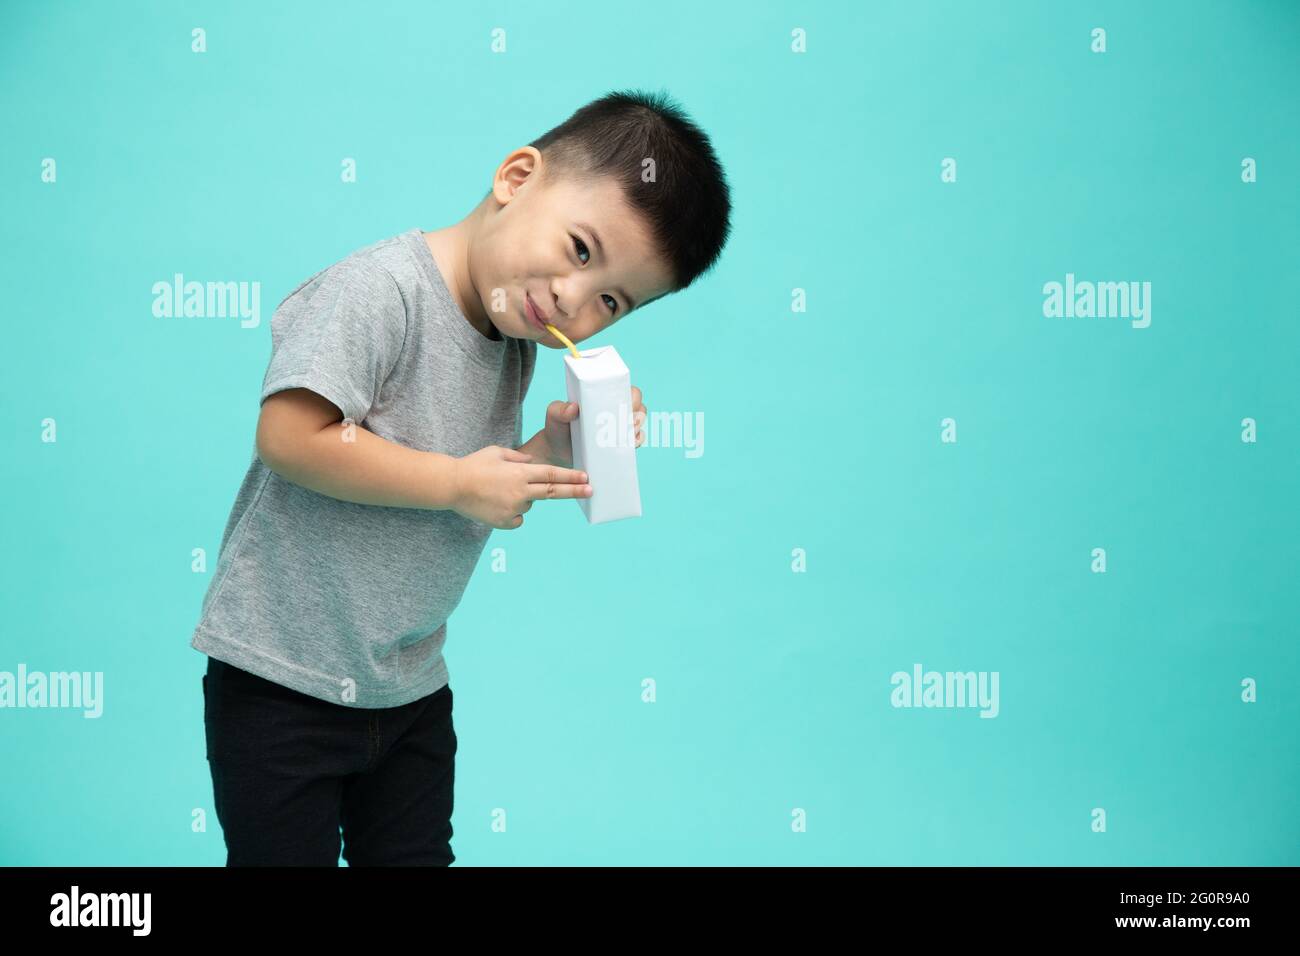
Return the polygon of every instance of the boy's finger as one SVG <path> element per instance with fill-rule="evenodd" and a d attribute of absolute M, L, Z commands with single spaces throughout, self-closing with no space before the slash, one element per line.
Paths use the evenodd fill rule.
<path fill-rule="evenodd" d="M 552 483 L 532 483 L 528 485 L 527 497 L 531 500 L 538 500 L 588 497 L 590 486 L 584 483 L 550 482 Z"/>
<path fill-rule="evenodd" d="M 584 471 L 537 463 L 531 465 L 525 464 L 529 483 L 536 483 L 547 484 L 551 483 L 582 484 L 587 483 L 588 477 Z"/>

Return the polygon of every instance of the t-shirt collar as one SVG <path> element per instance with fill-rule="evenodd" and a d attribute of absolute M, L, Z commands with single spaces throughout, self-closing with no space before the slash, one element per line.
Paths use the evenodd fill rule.
<path fill-rule="evenodd" d="M 444 307 L 444 312 L 452 319 L 449 323 L 452 336 L 455 340 L 471 358 L 488 368 L 499 369 L 502 365 L 509 337 L 503 335 L 500 339 L 489 339 L 473 327 L 450 291 L 425 241 L 422 229 L 417 227 L 405 233 L 414 254 L 426 273 L 435 295 Z"/>

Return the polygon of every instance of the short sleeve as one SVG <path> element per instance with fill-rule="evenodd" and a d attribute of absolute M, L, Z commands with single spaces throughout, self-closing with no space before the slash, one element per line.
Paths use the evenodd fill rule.
<path fill-rule="evenodd" d="M 381 387 L 397 362 L 405 342 L 407 317 L 405 302 L 396 281 L 384 267 L 362 260 L 346 259 L 323 271 L 289 295 L 277 308 L 271 320 L 272 354 L 262 387 L 261 401 L 281 390 L 305 387 L 334 403 L 346 417 L 358 424 L 364 422 L 378 398 Z"/>

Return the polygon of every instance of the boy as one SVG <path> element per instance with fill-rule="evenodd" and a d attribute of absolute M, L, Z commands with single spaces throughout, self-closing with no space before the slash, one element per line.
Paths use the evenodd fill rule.
<path fill-rule="evenodd" d="M 572 465 L 568 426 L 581 410 L 559 399 L 548 405 L 544 427 L 522 444 L 521 405 L 531 380 L 538 344 L 564 350 L 548 323 L 577 344 L 661 296 L 684 289 L 716 262 L 730 232 L 730 190 L 707 137 L 661 94 L 613 93 L 586 106 L 539 139 L 510 153 L 497 169 L 489 192 L 462 222 L 428 234 L 416 228 L 358 250 L 303 282 L 279 304 L 272 319 L 273 351 L 262 389 L 255 451 L 224 530 L 219 559 L 190 645 L 209 656 L 204 685 L 206 747 L 229 865 L 338 865 L 340 848 L 349 865 L 450 865 L 455 751 L 451 688 L 442 652 L 447 625 L 492 530 L 519 528 L 533 501 L 599 494 Z M 638 387 L 630 392 L 640 447 L 645 412 Z"/>

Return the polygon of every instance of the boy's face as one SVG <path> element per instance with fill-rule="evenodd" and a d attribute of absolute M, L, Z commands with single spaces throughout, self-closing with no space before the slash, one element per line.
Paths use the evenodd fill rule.
<path fill-rule="evenodd" d="M 505 336 L 531 339 L 552 349 L 568 348 L 529 313 L 551 324 L 575 343 L 595 335 L 641 305 L 670 291 L 671 275 L 639 217 L 626 207 L 620 187 L 610 178 L 587 184 L 544 177 L 540 152 L 529 146 L 513 152 L 498 169 L 483 220 L 467 255 L 474 286 L 492 324 Z"/>

